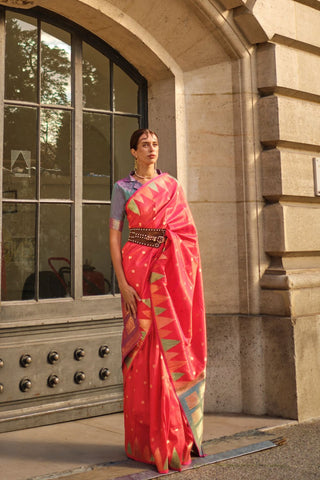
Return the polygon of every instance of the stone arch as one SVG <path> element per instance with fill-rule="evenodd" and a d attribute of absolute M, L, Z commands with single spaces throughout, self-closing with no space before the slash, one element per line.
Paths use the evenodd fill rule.
<path fill-rule="evenodd" d="M 230 16 L 220 7 L 218 2 L 206 0 L 191 0 L 186 3 L 181 0 L 161 2 L 135 2 L 107 0 L 71 0 L 67 2 L 48 0 L 4 0 L 0 4 L 21 8 L 42 7 L 59 14 L 91 31 L 109 44 L 138 69 L 150 84 L 150 123 L 157 122 L 157 127 L 169 143 L 167 152 L 175 151 L 181 157 L 177 164 L 187 166 L 183 160 L 185 153 L 183 148 L 185 127 L 177 130 L 177 124 L 183 124 L 184 112 L 184 73 L 227 61 L 244 58 L 248 53 L 249 46 Z M 172 173 L 177 173 L 184 182 L 183 168 L 178 168 Z M 163 96 L 165 91 L 168 102 L 166 102 L 167 111 L 163 110 Z M 167 127 L 159 124 L 165 116 Z M 172 117 L 179 118 L 180 122 L 172 123 Z M 182 141 L 171 142 L 174 136 Z M 193 35 L 189 35 L 191 30 L 188 26 L 192 27 Z M 170 136 L 168 132 L 176 132 Z"/>

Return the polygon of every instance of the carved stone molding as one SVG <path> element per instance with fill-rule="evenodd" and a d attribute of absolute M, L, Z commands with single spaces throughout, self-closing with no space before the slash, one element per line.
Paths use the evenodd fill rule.
<path fill-rule="evenodd" d="M 242 0 L 220 0 L 220 3 L 227 9 L 232 9 L 241 6 L 245 5 L 246 2 Z"/>
<path fill-rule="evenodd" d="M 242 32 L 251 44 L 262 43 L 267 42 L 269 38 L 265 28 L 261 24 L 259 19 L 254 15 L 252 8 L 245 6 L 240 6 L 234 10 L 234 18 L 237 25 Z"/>
<path fill-rule="evenodd" d="M 24 8 L 26 9 L 34 7 L 36 4 L 37 3 L 33 0 L 0 0 L 0 5 L 1 5 L 18 8 Z"/>
<path fill-rule="evenodd" d="M 261 280 L 260 284 L 263 289 L 276 290 L 291 290 L 305 288 L 320 288 L 320 271 L 315 269 L 311 269 L 309 270 L 303 270 L 299 272 L 285 272 L 281 274 L 274 273 L 267 270 L 263 276 Z"/>

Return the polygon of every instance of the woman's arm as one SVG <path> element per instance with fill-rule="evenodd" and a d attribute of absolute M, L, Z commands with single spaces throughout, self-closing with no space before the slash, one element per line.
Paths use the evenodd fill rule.
<path fill-rule="evenodd" d="M 129 285 L 126 279 L 124 271 L 122 266 L 121 249 L 121 240 L 122 232 L 114 229 L 110 228 L 110 247 L 111 257 L 113 265 L 122 297 L 125 305 L 126 310 L 131 313 L 134 317 L 136 316 L 137 306 L 137 301 L 141 301 L 137 293 L 134 288 Z"/>

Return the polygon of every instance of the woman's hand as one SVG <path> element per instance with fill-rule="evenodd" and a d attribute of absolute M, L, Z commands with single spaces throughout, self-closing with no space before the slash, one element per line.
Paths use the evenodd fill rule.
<path fill-rule="evenodd" d="M 123 269 L 122 265 L 121 252 L 121 232 L 117 230 L 110 229 L 110 248 L 111 256 L 118 283 L 126 311 L 135 317 L 137 312 L 137 301 L 141 301 L 137 293 L 134 288 L 129 285 L 126 279 Z"/>
<path fill-rule="evenodd" d="M 126 311 L 131 314 L 134 318 L 136 317 L 137 309 L 137 302 L 141 300 L 136 290 L 127 283 L 124 285 L 119 286 L 122 297 L 125 307 Z"/>

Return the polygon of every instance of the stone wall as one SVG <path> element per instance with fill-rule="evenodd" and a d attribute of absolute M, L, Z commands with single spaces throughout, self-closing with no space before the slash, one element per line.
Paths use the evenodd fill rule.
<path fill-rule="evenodd" d="M 272 355 L 266 363 L 266 382 L 270 384 L 271 391 L 267 392 L 267 410 L 276 414 L 290 416 L 287 391 L 291 391 L 296 400 L 297 419 L 304 419 L 320 415 L 320 390 L 316 387 L 320 371 L 318 348 L 320 336 L 320 245 L 319 226 L 320 202 L 315 193 L 313 158 L 319 156 L 320 146 L 319 134 L 320 120 L 320 89 L 318 78 L 320 67 L 320 45 L 317 26 L 320 19 L 320 2 L 303 0 L 294 1 L 253 2 L 233 2 L 235 21 L 250 42 L 257 45 L 257 85 L 261 97 L 258 102 L 259 120 L 259 136 L 263 149 L 262 156 L 262 187 L 266 205 L 264 209 L 264 248 L 269 256 L 269 265 L 262 278 L 261 312 L 268 327 L 269 335 L 265 340 Z M 285 361 L 271 348 L 277 337 L 281 339 L 277 350 L 286 349 L 289 354 Z M 277 371 L 279 378 L 289 376 L 285 386 L 274 378 Z"/>

